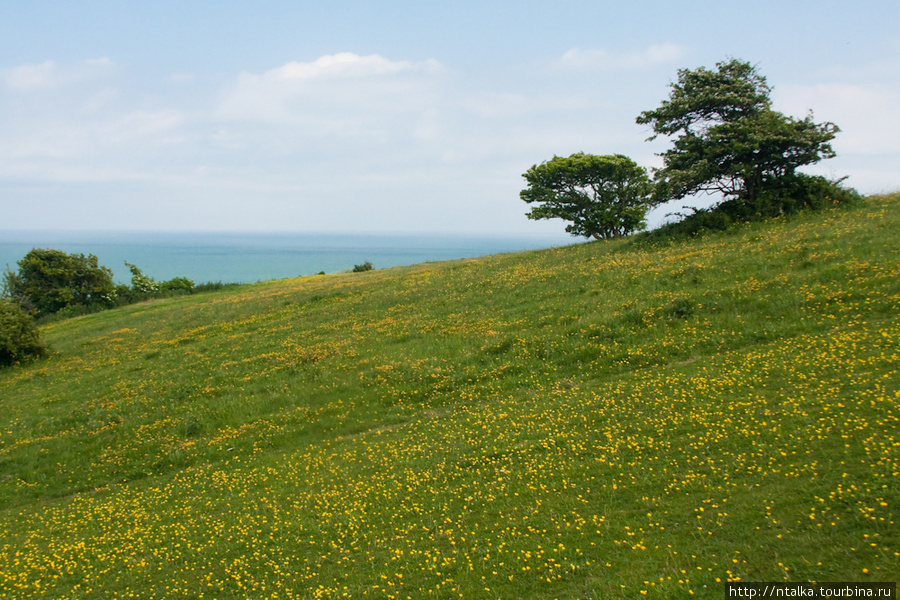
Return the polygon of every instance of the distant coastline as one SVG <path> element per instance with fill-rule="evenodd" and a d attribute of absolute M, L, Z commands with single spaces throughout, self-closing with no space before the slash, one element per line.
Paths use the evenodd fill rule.
<path fill-rule="evenodd" d="M 131 275 L 123 263 L 127 261 L 140 267 L 144 273 L 158 280 L 184 276 L 198 282 L 224 282 L 245 283 L 315 274 L 345 271 L 365 261 L 371 261 L 376 269 L 389 267 L 567 245 L 580 240 L 564 234 L 528 236 L 516 235 L 417 234 L 245 232 L 16 231 L 0 231 L 0 268 L 16 269 L 16 263 L 32 248 L 53 248 L 69 253 L 95 254 L 101 265 L 111 268 L 118 283 L 128 283 Z"/>

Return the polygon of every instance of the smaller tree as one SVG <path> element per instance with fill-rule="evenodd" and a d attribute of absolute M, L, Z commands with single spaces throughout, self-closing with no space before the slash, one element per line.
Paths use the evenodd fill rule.
<path fill-rule="evenodd" d="M 520 194 L 521 200 L 535 205 L 526 216 L 532 220 L 558 218 L 571 222 L 565 229 L 571 234 L 598 239 L 616 238 L 644 228 L 646 213 L 651 203 L 653 187 L 645 169 L 627 157 L 619 154 L 601 156 L 582 153 L 576 153 L 566 158 L 555 156 L 550 160 L 530 168 L 523 176 L 529 184 Z"/>
<path fill-rule="evenodd" d="M 140 268 L 135 265 L 125 261 L 125 264 L 129 269 L 132 274 L 132 291 L 139 294 L 152 294 L 159 291 L 159 286 L 155 280 L 150 277 L 143 274 Z"/>

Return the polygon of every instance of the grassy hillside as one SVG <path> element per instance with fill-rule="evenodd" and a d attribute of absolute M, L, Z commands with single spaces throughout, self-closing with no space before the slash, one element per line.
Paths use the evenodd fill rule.
<path fill-rule="evenodd" d="M 630 240 L 352 274 L 273 281 L 226 292 L 142 304 L 44 326 L 53 354 L 46 360 L 0 371 L 0 598 L 685 598 L 723 598 L 723 581 L 885 581 L 900 576 L 900 195 L 870 198 L 859 207 L 746 226 L 735 233 L 662 245 Z"/>

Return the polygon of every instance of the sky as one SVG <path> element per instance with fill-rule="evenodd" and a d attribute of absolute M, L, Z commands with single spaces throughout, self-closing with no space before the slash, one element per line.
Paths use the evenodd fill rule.
<path fill-rule="evenodd" d="M 838 179 L 866 194 L 900 190 L 900 8 L 898 0 L 610 1 L 458 0 L 451 2 L 332 0 L 325 2 L 273 0 L 235 1 L 3 0 L 0 9 L 0 230 L 111 230 L 381 232 L 543 235 L 564 230 L 562 221 L 529 221 L 519 193 L 525 184 L 522 174 L 532 165 L 577 152 L 626 155 L 651 170 L 671 143 L 634 122 L 640 112 L 660 106 L 680 68 L 694 69 L 734 57 L 753 63 L 771 86 L 774 108 L 789 115 L 836 123 L 842 130 L 832 144 L 838 156 L 805 170 Z M 661 206 L 649 215 L 653 225 L 674 209 Z"/>

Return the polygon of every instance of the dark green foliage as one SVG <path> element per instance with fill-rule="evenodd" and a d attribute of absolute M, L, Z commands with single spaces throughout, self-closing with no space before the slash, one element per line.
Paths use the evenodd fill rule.
<path fill-rule="evenodd" d="M 220 281 L 218 282 L 209 282 L 193 285 L 193 293 L 200 293 L 216 291 L 237 289 L 242 284 L 232 283 L 224 283 Z"/>
<path fill-rule="evenodd" d="M 724 201 L 712 208 L 696 210 L 679 221 L 667 224 L 647 234 L 647 238 L 654 239 L 690 237 L 697 236 L 707 232 L 727 230 L 737 223 L 757 221 L 769 218 L 792 214 L 805 210 L 819 210 L 857 203 L 863 199 L 855 189 L 842 187 L 841 181 L 833 181 L 823 177 L 803 174 L 795 174 L 780 179 L 761 193 L 753 207 L 735 197 Z"/>
<path fill-rule="evenodd" d="M 373 270 L 373 266 L 371 262 L 367 261 L 360 265 L 355 265 L 351 272 L 355 272 L 353 273 L 359 272 L 363 272 Z"/>
<path fill-rule="evenodd" d="M 46 347 L 31 317 L 15 301 L 0 298 L 0 366 L 10 365 L 34 357 L 42 356 L 46 351 Z"/>
<path fill-rule="evenodd" d="M 185 277 L 177 277 L 159 284 L 160 290 L 165 291 L 185 292 L 188 293 L 192 292 L 194 288 L 194 281 Z"/>
<path fill-rule="evenodd" d="M 103 308 L 113 306 L 115 302 L 115 288 L 112 278 L 112 273 L 108 268 L 99 266 L 96 255 L 68 254 L 58 250 L 46 249 L 33 249 L 18 263 L 19 269 L 17 273 L 7 271 L 5 283 L 6 294 L 27 310 L 33 311 L 38 316 L 50 315 L 68 307 L 83 307 L 87 309 Z"/>
<path fill-rule="evenodd" d="M 814 123 L 811 113 L 801 120 L 789 117 L 771 109 L 770 88 L 751 64 L 733 59 L 716 64 L 717 69 L 678 70 L 678 82 L 671 84 L 670 98 L 653 111 L 644 111 L 637 119 L 637 123 L 651 125 L 655 136 L 660 135 L 675 136 L 673 148 L 662 154 L 665 164 L 657 173 L 657 202 L 683 198 L 700 193 L 716 193 L 747 205 L 751 213 L 766 209 L 757 204 L 786 186 L 785 181 L 797 177 L 796 169 L 835 155 L 830 143 L 840 129 L 833 123 Z"/>
<path fill-rule="evenodd" d="M 761 191 L 755 207 L 757 216 L 766 217 L 795 213 L 805 209 L 818 210 L 830 208 L 841 205 L 858 203 L 863 198 L 855 189 L 843 187 L 842 180 L 833 181 L 821 176 L 812 176 L 804 174 L 794 174 L 780 178 Z"/>
<path fill-rule="evenodd" d="M 531 220 L 558 218 L 570 222 L 565 231 L 574 235 L 604 239 L 619 237 L 641 229 L 645 226 L 645 216 L 650 203 L 653 188 L 645 170 L 623 154 L 601 156 L 577 153 L 566 158 L 555 156 L 550 160 L 530 168 L 523 176 L 528 181 L 528 187 L 520 193 L 521 200 L 536 204 L 526 216 Z"/>
<path fill-rule="evenodd" d="M 140 299 L 132 292 L 132 288 L 123 284 L 116 285 L 115 291 L 117 304 L 120 306 L 131 304 L 138 301 Z"/>

